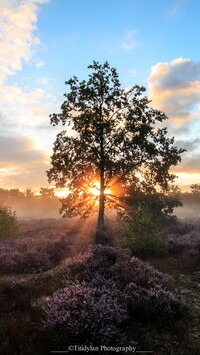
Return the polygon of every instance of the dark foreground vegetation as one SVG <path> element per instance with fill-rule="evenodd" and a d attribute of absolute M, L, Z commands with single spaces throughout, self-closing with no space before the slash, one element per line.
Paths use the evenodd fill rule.
<path fill-rule="evenodd" d="M 104 237 L 113 241 L 111 246 L 94 245 L 93 240 L 95 232 L 92 222 L 86 222 L 85 228 L 83 221 L 46 219 L 40 220 L 20 221 L 18 238 L 2 240 L 0 247 L 0 296 L 1 300 L 0 331 L 1 354 L 49 354 L 54 350 L 68 350 L 69 345 L 106 346 L 122 347 L 130 345 L 141 351 L 147 350 L 157 354 L 200 354 L 199 330 L 200 304 L 199 292 L 200 286 L 199 258 L 200 244 L 200 222 L 184 222 L 172 223 L 165 228 L 165 252 L 163 253 L 163 244 L 159 255 L 160 240 L 155 246 L 157 253 L 148 255 L 145 248 L 139 249 L 138 240 L 135 245 L 140 258 L 134 255 L 133 248 L 124 248 L 119 242 L 130 238 L 130 234 L 113 222 Z"/>

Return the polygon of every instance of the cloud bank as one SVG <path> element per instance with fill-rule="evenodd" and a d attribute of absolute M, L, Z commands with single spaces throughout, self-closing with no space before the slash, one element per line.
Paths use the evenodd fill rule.
<path fill-rule="evenodd" d="M 22 62 L 24 61 L 28 62 L 30 60 L 34 46 L 40 44 L 40 39 L 34 35 L 34 30 L 36 29 L 37 15 L 38 8 L 37 4 L 41 4 L 47 2 L 46 0 L 8 1 L 4 1 L 0 0 L 0 50 L 1 54 L 0 59 L 0 80 L 3 81 L 8 77 L 6 76 L 13 74 L 17 70 L 22 70 Z"/>
<path fill-rule="evenodd" d="M 191 59 L 178 58 L 169 63 L 165 62 L 159 63 L 152 67 L 149 79 L 149 92 L 154 106 L 167 113 L 174 128 L 178 128 L 199 117 L 200 99 L 200 63 L 192 61 Z"/>
<path fill-rule="evenodd" d="M 32 187 L 34 181 L 34 187 L 38 188 L 47 185 L 47 180 L 45 171 L 49 168 L 48 160 L 48 156 L 44 152 L 37 150 L 34 146 L 34 142 L 26 136 L 18 136 L 12 137 L 4 136 L 0 136 L 0 183 L 1 187 L 19 188 L 23 189 L 25 187 Z"/>
<path fill-rule="evenodd" d="M 177 172 L 200 173 L 200 142 L 199 138 L 200 130 L 199 124 L 200 120 L 200 63 L 190 59 L 178 58 L 170 62 L 161 62 L 152 67 L 149 79 L 149 92 L 153 107 L 165 112 L 170 119 L 164 123 L 169 128 L 170 134 L 172 133 L 176 138 L 176 145 L 188 150 L 183 155 L 182 164 L 178 166 L 173 170 Z"/>
<path fill-rule="evenodd" d="M 0 0 L 0 89 L 1 105 L 0 118 L 1 122 L 0 151 L 0 182 L 1 186 L 16 187 L 23 188 L 28 186 L 39 187 L 43 185 L 47 185 L 46 171 L 48 167 L 47 161 L 49 160 L 46 153 L 40 150 L 35 148 L 35 143 L 30 133 L 48 119 L 49 110 L 53 110 L 52 106 L 53 98 L 42 88 L 38 87 L 34 89 L 28 86 L 26 88 L 16 82 L 12 82 L 15 78 L 17 73 L 22 71 L 24 63 L 32 64 L 31 62 L 34 57 L 35 51 L 40 47 L 41 43 L 40 39 L 35 34 L 38 17 L 38 11 L 41 5 L 48 2 L 50 0 Z M 40 58 L 34 66 L 40 68 L 46 63 Z"/>
<path fill-rule="evenodd" d="M 33 90 L 25 90 L 15 82 L 10 85 L 8 85 L 6 81 L 10 75 L 14 76 L 17 72 L 22 70 L 23 63 L 30 61 L 36 47 L 40 44 L 40 39 L 33 33 L 36 29 L 38 6 L 49 1 L 47 0 L 12 0 L 10 1 L 0 0 L 0 50 L 1 54 L 0 59 L 0 91 L 1 103 L 3 106 L 4 117 L 16 124 L 17 121 L 20 125 L 21 124 L 33 121 L 32 113 L 35 109 L 39 113 L 46 114 L 44 107 L 44 101 L 48 101 L 51 97 L 45 93 L 45 90 L 41 88 L 37 88 Z M 44 64 L 43 60 L 37 62 L 36 66 L 41 68 Z"/>

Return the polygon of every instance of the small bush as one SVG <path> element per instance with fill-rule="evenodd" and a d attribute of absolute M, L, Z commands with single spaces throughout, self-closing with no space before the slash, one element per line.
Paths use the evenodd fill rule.
<path fill-rule="evenodd" d="M 165 218 L 160 211 L 155 211 L 147 204 L 140 202 L 134 206 L 131 212 L 131 218 L 124 240 L 120 243 L 123 247 L 127 247 L 131 250 L 133 255 L 138 256 L 142 258 L 146 258 L 154 256 L 162 256 L 167 254 L 168 250 L 168 246 L 166 238 L 164 235 L 163 230 L 165 222 Z"/>
<path fill-rule="evenodd" d="M 18 237 L 19 233 L 19 226 L 17 220 L 16 213 L 11 211 L 11 208 L 10 208 L 6 206 L 0 206 L 0 240 L 10 239 Z"/>

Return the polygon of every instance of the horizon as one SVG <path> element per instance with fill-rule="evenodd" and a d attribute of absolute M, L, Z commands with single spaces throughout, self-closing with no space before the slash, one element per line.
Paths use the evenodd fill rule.
<path fill-rule="evenodd" d="M 54 187 L 48 183 L 46 172 L 50 167 L 50 158 L 57 133 L 62 130 L 62 126 L 54 127 L 50 125 L 49 114 L 60 112 L 60 106 L 64 99 L 63 95 L 67 90 L 64 82 L 74 75 L 81 80 L 86 79 L 91 72 L 86 68 L 95 60 L 102 62 L 108 61 L 111 66 L 116 67 L 123 89 L 137 84 L 146 87 L 148 96 L 152 101 L 152 106 L 166 113 L 169 118 L 165 123 L 170 136 L 175 136 L 175 145 L 188 150 L 182 156 L 182 162 L 170 170 L 178 176 L 175 182 L 183 190 L 195 183 L 200 183 L 200 141 L 199 137 L 200 131 L 199 119 L 200 109 L 200 60 L 198 50 L 200 42 L 198 31 L 200 26 L 198 16 L 200 5 L 199 1 L 177 0 L 160 2 L 156 0 L 152 3 L 147 0 L 140 1 L 124 0 L 113 0 L 96 3 L 90 0 L 84 2 L 77 0 L 75 4 L 53 0 L 13 0 L 9 2 L 0 0 L 1 11 L 0 34 L 1 51 L 0 64 L 1 119 L 0 156 L 0 187 L 6 189 L 18 188 L 22 191 L 29 187 L 37 191 L 42 187 Z"/>

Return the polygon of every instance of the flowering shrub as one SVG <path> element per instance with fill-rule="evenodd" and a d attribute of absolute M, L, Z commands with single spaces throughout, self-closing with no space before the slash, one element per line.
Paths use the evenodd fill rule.
<path fill-rule="evenodd" d="M 123 337 L 123 333 L 124 323 L 129 324 L 143 321 L 154 322 L 171 322 L 180 316 L 185 306 L 182 298 L 165 275 L 157 271 L 148 264 L 134 257 L 132 259 L 129 251 L 111 247 L 105 247 L 100 245 L 89 249 L 88 252 L 83 253 L 68 259 L 56 268 L 55 274 L 62 276 L 62 287 L 49 296 L 41 298 L 35 306 L 43 311 L 43 325 L 47 332 L 52 331 L 53 337 L 59 344 L 59 348 L 67 345 L 71 343 L 98 344 L 113 344 L 119 337 Z"/>
<path fill-rule="evenodd" d="M 21 226 L 21 237 L 15 240 L 0 241 L 0 268 L 5 273 L 14 273 L 15 276 L 3 275 L 0 282 L 1 296 L 1 317 L 5 322 L 0 331 L 0 339 L 5 338 L 5 342 L 1 345 L 3 353 L 23 353 L 48 354 L 53 350 L 61 350 L 72 344 L 92 344 L 118 345 L 127 344 L 126 336 L 137 337 L 137 329 L 151 329 L 155 332 L 155 326 L 167 325 L 173 328 L 173 322 L 186 314 L 186 307 L 180 295 L 168 277 L 155 269 L 147 263 L 131 255 L 131 250 L 99 245 L 95 246 L 91 245 L 85 252 L 76 252 L 75 246 L 69 248 L 73 256 L 67 258 L 70 239 L 62 236 L 66 231 L 66 224 L 54 227 L 54 221 L 41 222 L 38 227 L 38 221 L 29 221 Z M 186 235 L 192 232 L 197 234 L 199 226 L 188 229 Z M 177 237 L 184 238 L 183 228 L 180 226 L 180 233 L 177 233 Z M 172 228 L 169 235 L 173 234 Z M 72 236 L 73 231 L 68 234 Z"/>
<path fill-rule="evenodd" d="M 157 270 L 146 262 L 141 260 L 136 257 L 131 257 L 131 254 L 129 250 L 106 246 L 98 245 L 90 248 L 86 252 L 78 254 L 63 261 L 54 271 L 54 277 L 61 277 L 63 287 L 70 284 L 75 280 L 86 283 L 92 287 L 102 286 L 106 284 L 111 286 L 112 288 L 114 284 L 119 289 L 123 291 L 124 287 L 130 283 L 134 282 L 135 284 L 149 289 L 158 285 L 162 287 L 171 290 L 173 286 L 169 278 L 165 275 Z"/>
<path fill-rule="evenodd" d="M 59 334 L 58 336 L 62 338 L 62 345 L 69 342 L 80 342 L 98 344 L 104 343 L 111 344 L 117 335 L 121 334 L 119 327 L 123 325 L 128 315 L 126 309 L 126 304 L 119 301 L 118 291 L 103 287 L 90 288 L 83 283 L 82 284 L 77 282 L 63 289 L 57 291 L 52 296 L 45 299 L 46 303 L 43 307 L 46 317 L 44 324 L 45 328 L 59 328 Z"/>
<path fill-rule="evenodd" d="M 66 255 L 67 249 L 67 243 L 65 239 L 57 240 L 50 240 L 47 238 L 24 237 L 13 241 L 5 241 L 0 243 L 0 269 L 5 273 L 32 273 L 45 271 L 51 268 L 57 264 Z"/>
<path fill-rule="evenodd" d="M 174 228 L 169 229 L 168 236 L 168 240 L 170 251 L 176 253 L 180 253 L 194 255 L 199 255 L 200 243 L 200 227 L 199 223 L 178 223 L 178 224 L 173 227 Z"/>

